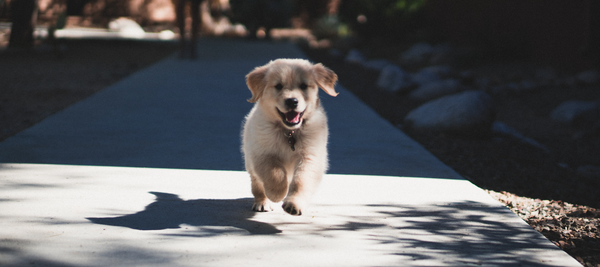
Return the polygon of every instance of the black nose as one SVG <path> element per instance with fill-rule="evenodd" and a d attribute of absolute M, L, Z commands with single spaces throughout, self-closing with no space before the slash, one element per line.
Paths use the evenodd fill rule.
<path fill-rule="evenodd" d="M 290 108 L 291 109 L 295 109 L 298 105 L 298 99 L 296 98 L 288 98 L 290 99 L 286 99 L 285 102 L 286 107 Z"/>

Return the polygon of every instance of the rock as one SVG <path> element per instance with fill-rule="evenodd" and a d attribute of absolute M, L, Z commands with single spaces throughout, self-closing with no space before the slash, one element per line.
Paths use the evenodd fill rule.
<path fill-rule="evenodd" d="M 432 82 L 438 81 L 442 78 L 432 69 L 428 68 L 423 68 L 425 69 L 422 69 L 418 72 L 412 75 L 412 81 L 419 85 L 423 85 Z"/>
<path fill-rule="evenodd" d="M 550 117 L 555 120 L 566 123 L 572 123 L 581 115 L 587 112 L 590 112 L 598 108 L 598 101 L 587 101 L 571 100 L 562 103 L 551 112 Z"/>
<path fill-rule="evenodd" d="M 465 135 L 468 136 L 476 136 L 489 134 L 495 115 L 492 98 L 482 91 L 469 90 L 467 91 L 443 97 L 428 102 L 411 111 L 404 119 L 404 124 L 408 129 L 418 131 L 426 131 L 445 132 Z"/>
<path fill-rule="evenodd" d="M 453 48 L 447 44 L 439 44 L 434 46 L 430 44 L 425 42 L 415 44 L 410 48 L 402 53 L 400 57 L 403 63 L 411 65 L 431 65 L 452 63 Z"/>
<path fill-rule="evenodd" d="M 447 95 L 453 94 L 462 91 L 466 90 L 466 87 L 461 84 L 459 80 L 453 79 L 447 79 L 445 80 L 435 81 L 422 85 L 410 93 L 409 96 L 410 99 L 416 101 L 427 101 L 431 100 Z"/>
<path fill-rule="evenodd" d="M 427 71 L 432 72 L 436 74 L 440 77 L 447 77 L 451 75 L 452 73 L 452 69 L 450 66 L 442 65 L 437 65 L 433 66 L 430 66 L 422 69 L 421 71 Z"/>
<path fill-rule="evenodd" d="M 368 69 L 374 70 L 377 71 L 381 71 L 386 67 L 389 65 L 393 65 L 394 64 L 390 61 L 385 59 L 372 59 L 374 60 L 370 60 L 363 62 L 362 66 Z"/>
<path fill-rule="evenodd" d="M 347 55 L 346 54 L 345 62 L 349 63 L 358 64 L 363 64 L 364 60 L 365 62 L 365 58 L 364 56 L 360 51 L 356 49 L 353 49 L 349 51 Z"/>
<path fill-rule="evenodd" d="M 599 72 L 595 70 L 588 70 L 590 71 L 585 71 L 581 73 L 579 73 L 576 77 L 577 81 L 584 84 L 594 84 L 600 82 L 600 72 Z"/>
<path fill-rule="evenodd" d="M 488 90 L 492 95 L 501 94 L 516 94 L 533 91 L 541 86 L 540 84 L 534 80 L 530 79 L 526 79 L 519 82 L 512 82 L 505 84 L 498 85 L 489 87 Z"/>
<path fill-rule="evenodd" d="M 160 40 L 174 40 L 176 37 L 175 33 L 170 30 L 164 30 L 160 32 L 158 36 Z"/>
<path fill-rule="evenodd" d="M 412 82 L 410 80 L 410 75 L 396 65 L 390 64 L 383 68 L 377 80 L 377 86 L 382 89 L 389 92 L 396 92 L 404 90 L 412 86 Z"/>
<path fill-rule="evenodd" d="M 588 134 L 591 134 L 600 130 L 600 101 L 596 101 L 596 106 L 592 109 L 583 111 L 575 117 L 571 123 L 571 125 L 579 128 L 591 133 Z"/>
<path fill-rule="evenodd" d="M 525 136 L 515 129 L 499 121 L 495 121 L 492 125 L 492 131 L 494 134 L 511 137 L 521 142 L 538 148 L 548 153 L 551 151 L 547 147 L 533 139 L 529 138 Z"/>
<path fill-rule="evenodd" d="M 401 54 L 401 60 L 408 64 L 421 64 L 427 60 L 431 55 L 434 51 L 434 47 L 427 43 L 421 42 L 423 43 L 418 43 L 414 45 L 410 48 Z"/>
<path fill-rule="evenodd" d="M 120 36 L 128 38 L 135 38 L 137 39 L 145 37 L 145 32 L 140 25 L 136 22 L 130 19 L 126 18 L 119 18 L 114 20 L 109 23 L 109 30 L 114 32 L 118 32 Z"/>

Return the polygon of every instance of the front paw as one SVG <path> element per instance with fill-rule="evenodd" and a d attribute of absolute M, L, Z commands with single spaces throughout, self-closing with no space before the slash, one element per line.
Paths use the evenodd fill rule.
<path fill-rule="evenodd" d="M 300 206 L 293 202 L 289 201 L 285 201 L 282 206 L 285 211 L 290 214 L 293 215 L 299 216 L 302 215 L 302 209 Z"/>
<path fill-rule="evenodd" d="M 256 202 L 254 203 L 252 207 L 252 210 L 258 212 L 266 212 L 273 211 L 272 202 L 268 200 L 264 200 L 266 201 Z"/>

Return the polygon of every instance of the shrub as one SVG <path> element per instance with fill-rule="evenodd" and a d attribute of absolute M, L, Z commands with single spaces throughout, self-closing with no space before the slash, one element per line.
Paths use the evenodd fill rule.
<path fill-rule="evenodd" d="M 347 1 L 342 1 L 339 12 L 341 20 L 349 25 L 354 33 L 361 37 L 368 39 L 376 38 L 389 39 L 394 40 L 400 38 L 411 31 L 419 28 L 419 23 L 422 16 L 422 12 L 427 0 L 351 0 Z"/>

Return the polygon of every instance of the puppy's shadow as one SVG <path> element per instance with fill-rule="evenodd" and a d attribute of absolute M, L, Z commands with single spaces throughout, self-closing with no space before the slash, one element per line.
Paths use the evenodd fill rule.
<path fill-rule="evenodd" d="M 201 227 L 201 233 L 191 234 L 193 236 L 209 236 L 239 232 L 245 230 L 250 234 L 261 235 L 281 233 L 281 231 L 269 224 L 261 222 L 250 220 L 255 214 L 250 209 L 253 202 L 253 198 L 233 199 L 209 199 L 183 200 L 174 194 L 155 192 L 149 192 L 156 196 L 156 200 L 137 213 L 116 217 L 94 218 L 86 218 L 93 223 L 114 226 L 126 227 L 139 230 L 155 230 L 174 229 L 181 228 L 182 224 Z"/>

